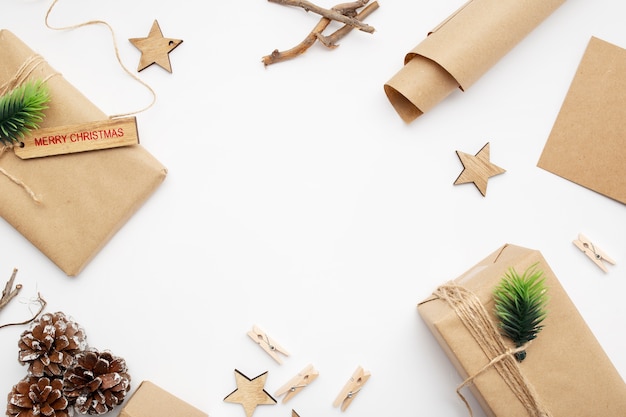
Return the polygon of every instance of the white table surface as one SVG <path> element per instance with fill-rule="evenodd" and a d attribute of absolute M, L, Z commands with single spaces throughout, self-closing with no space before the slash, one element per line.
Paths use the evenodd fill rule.
<path fill-rule="evenodd" d="M 146 36 L 156 18 L 165 36 L 185 41 L 170 54 L 173 74 L 153 65 L 138 74 L 158 94 L 155 105 L 137 116 L 142 144 L 170 170 L 165 182 L 78 276 L 70 279 L 6 222 L 0 220 L 0 278 L 3 285 L 15 266 L 23 289 L 19 298 L 0 314 L 0 323 L 20 319 L 29 315 L 28 299 L 40 292 L 48 302 L 47 311 L 65 311 L 85 328 L 91 345 L 126 358 L 135 388 L 143 379 L 152 381 L 213 417 L 244 417 L 243 407 L 222 401 L 235 387 L 235 368 L 252 378 L 268 370 L 267 391 L 272 393 L 311 362 L 321 375 L 290 403 L 257 407 L 254 417 L 290 416 L 292 407 L 302 416 L 464 416 L 468 413 L 454 391 L 461 380 L 417 314 L 416 305 L 440 284 L 459 275 L 506 242 L 540 250 L 622 376 L 626 376 L 625 294 L 626 212 L 624 205 L 540 169 L 536 164 L 590 36 L 626 47 L 625 3 L 614 0 L 569 0 L 465 93 L 459 91 L 410 125 L 402 122 L 383 93 L 383 84 L 400 69 L 405 55 L 437 24 L 460 6 L 464 0 L 386 1 L 366 21 L 377 29 L 374 34 L 352 31 L 332 52 L 316 44 L 300 58 L 265 68 L 261 56 L 298 44 L 317 22 L 317 15 L 260 0 L 236 1 L 60 0 L 50 17 L 52 25 L 65 26 L 99 18 L 113 27 L 123 62 L 135 72 L 141 54 L 127 39 Z M 101 25 L 60 32 L 45 28 L 44 17 L 51 0 L 4 0 L 0 8 L 0 27 L 13 31 L 107 114 L 135 111 L 150 103 L 150 93 L 118 67 L 109 32 Z M 475 152 L 490 141 L 492 162 L 508 171 L 490 179 L 486 198 L 472 185 L 452 185 L 463 168 L 454 151 Z M 17 340 L 24 327 L 0 329 L 0 389 L 7 394 L 27 370 L 17 362 Z M 373 373 L 370 381 L 344 414 L 331 404 L 358 364 Z M 605 275 L 571 243 L 582 231 L 618 262 Z M 256 323 L 292 353 L 280 366 L 245 335 Z M 7 397 L 1 394 L 0 409 L 4 412 Z"/>

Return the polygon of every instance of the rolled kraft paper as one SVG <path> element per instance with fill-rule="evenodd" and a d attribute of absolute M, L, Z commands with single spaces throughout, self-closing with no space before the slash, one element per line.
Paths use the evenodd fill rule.
<path fill-rule="evenodd" d="M 433 107 L 458 88 L 465 91 L 518 43 L 566 0 L 471 0 L 435 28 L 424 40 L 405 56 L 403 68 L 383 86 L 389 100 L 403 120 L 409 123 Z"/>

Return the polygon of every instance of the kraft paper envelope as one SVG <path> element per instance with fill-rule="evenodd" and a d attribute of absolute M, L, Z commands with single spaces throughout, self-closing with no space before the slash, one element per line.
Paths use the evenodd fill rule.
<path fill-rule="evenodd" d="M 384 85 L 384 90 L 392 105 L 405 122 L 410 122 L 429 110 L 458 88 L 465 91 L 529 33 L 562 4 L 566 0 L 470 0 L 438 26 L 418 45 L 405 56 L 403 68 Z"/>
<path fill-rule="evenodd" d="M 539 167 L 620 202 L 626 205 L 626 50 L 592 36 L 589 42 L 553 127 L 538 163 Z"/>
<path fill-rule="evenodd" d="M 71 276 L 77 275 L 164 180 L 167 171 L 141 144 L 119 148 L 24 160 L 17 157 L 13 151 L 5 151 L 0 157 L 0 167 L 29 187 L 42 200 L 39 205 L 19 186 L 4 175 L 0 175 L 0 215 L 67 274 Z M 107 116 L 50 66 L 39 56 L 10 31 L 0 29 L 0 86 L 13 80 L 26 63 L 36 63 L 29 74 L 30 79 L 46 80 L 51 97 L 41 128 L 52 127 L 107 119 Z"/>

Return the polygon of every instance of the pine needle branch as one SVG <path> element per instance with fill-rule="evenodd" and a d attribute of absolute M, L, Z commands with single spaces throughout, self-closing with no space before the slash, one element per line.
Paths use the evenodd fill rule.
<path fill-rule="evenodd" d="M 505 336 L 509 337 L 518 348 L 535 339 L 543 327 L 542 323 L 547 314 L 545 307 L 548 300 L 543 272 L 536 269 L 536 263 L 527 269 L 521 276 L 512 268 L 505 275 L 499 285 L 494 289 L 495 313 L 499 320 L 499 327 Z M 526 351 L 521 351 L 516 354 L 516 358 L 521 362 L 526 356 Z"/>
<path fill-rule="evenodd" d="M 43 111 L 48 108 L 49 94 L 47 85 L 41 81 L 28 81 L 6 94 L 0 97 L 0 143 L 5 145 L 17 143 L 30 129 L 37 129 L 44 116 Z"/>

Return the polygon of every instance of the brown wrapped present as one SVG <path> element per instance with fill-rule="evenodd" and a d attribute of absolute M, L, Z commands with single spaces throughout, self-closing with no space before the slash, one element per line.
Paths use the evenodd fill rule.
<path fill-rule="evenodd" d="M 120 417 L 208 417 L 208 415 L 168 392 L 149 381 L 143 381 L 135 392 L 128 401 L 119 414 Z"/>
<path fill-rule="evenodd" d="M 20 186 L 4 175 L 0 175 L 0 215 L 70 276 L 77 275 L 165 179 L 167 170 L 140 145 L 119 148 L 24 160 L 18 158 L 12 150 L 6 150 L 0 157 L 0 168 L 21 182 L 41 200 L 39 204 Z M 10 31 L 0 30 L 0 86 L 12 82 L 28 66 L 28 79 L 47 79 L 51 99 L 40 127 L 44 128 L 104 120 L 108 117 Z"/>
<path fill-rule="evenodd" d="M 626 411 L 626 385 L 539 251 L 512 245 L 504 245 L 454 281 L 437 289 L 433 295 L 417 305 L 419 313 L 483 409 L 487 416 L 507 417 L 550 416 L 556 417 L 623 416 Z M 544 328 L 528 347 L 526 359 L 519 364 L 514 357 L 512 346 L 500 336 L 495 325 L 493 291 L 511 267 L 520 274 L 535 263 L 537 270 L 543 271 L 549 297 L 547 318 L 543 321 Z M 495 338 L 490 334 L 495 329 Z"/>

